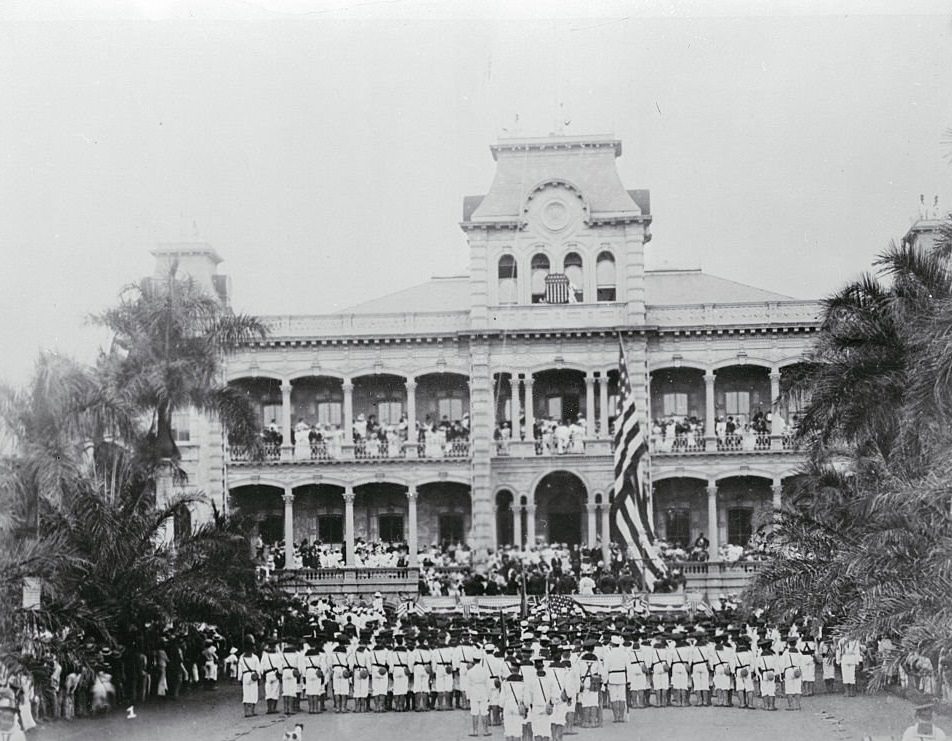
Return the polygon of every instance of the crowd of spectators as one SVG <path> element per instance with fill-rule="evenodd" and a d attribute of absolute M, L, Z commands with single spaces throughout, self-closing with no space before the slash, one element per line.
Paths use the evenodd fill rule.
<path fill-rule="evenodd" d="M 28 733 L 38 722 L 60 720 L 65 721 L 106 713 L 111 709 L 138 705 L 154 698 L 164 701 L 174 701 L 184 694 L 200 688 L 213 688 L 221 676 L 227 676 L 231 668 L 227 651 L 228 641 L 215 627 L 203 624 L 187 624 L 162 628 L 149 624 L 133 639 L 114 647 L 97 645 L 94 641 L 72 636 L 56 636 L 48 632 L 38 635 L 25 646 L 17 662 L 20 668 L 10 672 L 11 661 L 0 663 L 0 687 L 6 687 L 15 694 L 20 727 Z"/>
<path fill-rule="evenodd" d="M 584 454 L 584 440 L 588 435 L 586 418 L 579 414 L 574 420 L 558 419 L 548 416 L 535 419 L 532 428 L 532 438 L 536 447 L 536 453 L 542 455 Z M 510 441 L 515 438 L 511 422 L 506 420 L 498 423 L 493 434 L 498 450 L 505 451 Z M 525 419 L 523 418 L 519 427 L 520 432 L 517 439 L 523 439 L 522 431 L 525 427 Z M 612 432 L 614 417 L 609 422 L 609 431 Z M 598 434 L 598 423 L 596 423 L 596 434 Z"/>
<path fill-rule="evenodd" d="M 354 420 L 348 442 L 354 445 L 359 457 L 402 457 L 406 443 L 416 443 L 420 457 L 447 457 L 463 449 L 459 445 L 469 441 L 469 415 L 465 414 L 461 419 L 452 421 L 445 415 L 439 422 L 430 415 L 415 423 L 415 429 L 411 432 L 408 418 L 405 413 L 396 424 L 381 424 L 375 415 L 360 414 Z M 302 417 L 291 430 L 290 444 L 295 459 L 308 460 L 318 458 L 341 459 L 346 436 L 340 424 L 306 422 Z M 272 454 L 279 451 L 284 442 L 284 436 L 273 418 L 261 433 L 262 442 Z"/>
<path fill-rule="evenodd" d="M 781 413 L 759 409 L 748 421 L 745 415 L 720 415 L 715 418 L 713 433 L 718 450 L 753 450 L 769 447 L 771 436 L 790 436 L 795 434 L 798 424 L 798 415 L 794 415 L 789 425 Z M 681 452 L 705 449 L 706 421 L 694 415 L 672 415 L 652 420 L 651 434 L 654 450 L 658 452 Z"/>

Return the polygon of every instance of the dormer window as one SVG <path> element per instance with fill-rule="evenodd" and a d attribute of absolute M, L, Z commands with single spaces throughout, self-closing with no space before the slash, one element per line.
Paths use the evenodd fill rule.
<path fill-rule="evenodd" d="M 517 278 L 517 265 L 513 255 L 505 255 L 500 258 L 498 265 L 498 302 L 500 305 L 505 304 L 514 304 L 518 301 Z"/>
<path fill-rule="evenodd" d="M 569 252 L 564 259 L 564 274 L 568 277 L 570 285 L 570 302 L 575 303 L 582 303 L 584 299 L 584 276 L 582 256 L 575 252 Z"/>
<path fill-rule="evenodd" d="M 537 254 L 533 256 L 530 264 L 531 270 L 530 285 L 531 283 L 531 301 L 533 304 L 545 302 L 546 292 L 546 284 L 545 279 L 550 271 L 550 265 L 548 257 L 543 254 Z"/>
<path fill-rule="evenodd" d="M 597 297 L 597 302 L 616 302 L 617 284 L 616 269 L 614 257 L 610 252 L 604 251 L 597 256 L 596 273 Z"/>

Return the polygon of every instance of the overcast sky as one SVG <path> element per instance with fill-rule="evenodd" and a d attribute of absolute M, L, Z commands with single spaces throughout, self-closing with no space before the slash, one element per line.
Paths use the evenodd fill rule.
<path fill-rule="evenodd" d="M 920 192 L 952 202 L 952 168 L 945 133 L 952 125 L 952 25 L 937 3 L 854 4 L 835 14 L 798 2 L 759 16 L 748 5 L 720 3 L 716 18 L 700 3 L 431 4 L 407 2 L 221 2 L 53 3 L 17 0 L 0 9 L 0 346 L 0 378 L 22 384 L 40 347 L 90 360 L 102 336 L 83 325 L 85 316 L 112 303 L 122 285 L 152 272 L 151 246 L 197 235 L 220 251 L 238 309 L 261 314 L 328 312 L 435 276 L 466 272 L 467 246 L 458 225 L 463 195 L 485 193 L 495 165 L 487 148 L 506 128 L 524 135 L 546 135 L 560 117 L 571 121 L 565 133 L 612 133 L 624 142 L 618 170 L 626 187 L 651 189 L 654 239 L 648 246 L 649 267 L 694 267 L 799 298 L 821 297 L 869 266 L 876 252 L 907 228 Z M 915 9 L 918 15 L 895 14 L 892 8 Z M 873 7 L 880 15 L 847 13 Z"/>

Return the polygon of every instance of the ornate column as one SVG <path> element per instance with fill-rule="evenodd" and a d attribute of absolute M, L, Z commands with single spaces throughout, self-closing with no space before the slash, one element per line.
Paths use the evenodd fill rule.
<path fill-rule="evenodd" d="M 710 542 L 709 551 L 710 560 L 717 560 L 720 543 L 720 538 L 718 522 L 717 491 L 717 485 L 715 481 L 709 480 L 706 490 L 707 494 L 707 537 Z"/>
<path fill-rule="evenodd" d="M 588 371 L 585 376 L 586 396 L 586 437 L 595 437 L 595 398 L 594 385 L 595 379 L 592 371 Z"/>
<path fill-rule="evenodd" d="M 593 548 L 597 539 L 597 504 L 593 501 L 586 502 L 587 524 L 587 529 L 586 544 L 589 549 Z"/>
<path fill-rule="evenodd" d="M 525 388 L 525 416 L 526 420 L 525 425 L 525 434 L 527 440 L 534 440 L 534 410 L 533 387 L 534 380 L 532 373 L 526 371 L 524 380 Z"/>
<path fill-rule="evenodd" d="M 513 526 L 513 544 L 517 549 L 521 550 L 523 546 L 522 531 L 522 505 L 516 502 L 513 502 L 512 510 Z"/>
<path fill-rule="evenodd" d="M 526 515 L 526 547 L 533 547 L 536 543 L 536 523 L 535 519 L 536 511 L 536 507 L 534 503 L 530 503 L 525 507 Z"/>
<path fill-rule="evenodd" d="M 608 407 L 609 401 L 608 374 L 604 370 L 600 372 L 599 380 L 600 436 L 606 439 L 610 437 L 609 426 L 609 411 Z"/>
<path fill-rule="evenodd" d="M 284 535 L 285 569 L 292 569 L 296 568 L 296 560 L 294 556 L 293 507 L 294 496 L 292 486 L 286 486 L 284 495 L 282 497 L 284 504 Z"/>
<path fill-rule="evenodd" d="M 292 384 L 286 381 L 281 383 L 282 401 L 282 433 L 283 437 L 282 446 L 281 457 L 289 459 L 293 456 L 291 437 L 292 428 L 291 401 Z"/>
<path fill-rule="evenodd" d="M 712 440 L 716 438 L 715 427 L 715 419 L 716 415 L 715 406 L 715 373 L 711 370 L 707 370 L 704 377 L 705 381 L 705 437 Z"/>
<path fill-rule="evenodd" d="M 343 397 L 343 420 L 344 444 L 352 444 L 353 426 L 353 384 L 350 378 L 344 378 L 342 383 Z"/>
<path fill-rule="evenodd" d="M 409 486 L 406 494 L 408 502 L 408 537 L 409 563 L 412 568 L 418 566 L 418 547 L 417 524 L 417 501 L 418 493 L 415 486 Z"/>
<path fill-rule="evenodd" d="M 610 504 L 607 500 L 607 493 L 603 499 L 601 507 L 602 529 L 601 543 L 602 555 L 602 559 L 607 566 L 610 562 L 611 556 L 610 545 L 611 541 L 610 518 Z"/>
<path fill-rule="evenodd" d="M 407 431 L 407 442 L 412 444 L 407 452 L 408 457 L 414 458 L 418 456 L 417 439 L 416 414 L 416 396 L 415 398 L 416 383 L 415 378 L 409 376 L 405 384 L 406 389 Z"/>
<path fill-rule="evenodd" d="M 345 487 L 343 495 L 345 506 L 344 539 L 345 541 L 345 565 L 349 567 L 355 566 L 355 541 L 354 506 L 355 494 L 352 487 L 349 485 Z"/>
<path fill-rule="evenodd" d="M 780 394 L 780 385 L 781 375 L 779 370 L 775 370 L 770 373 L 769 377 L 770 379 L 771 409 L 775 410 L 777 405 L 777 401 Z"/>
<path fill-rule="evenodd" d="M 522 416 L 522 412 L 520 394 L 520 380 L 517 373 L 513 372 L 510 374 L 511 396 L 511 411 L 512 417 L 511 421 L 512 429 L 512 439 L 517 441 L 521 439 L 521 427 L 520 420 Z"/>

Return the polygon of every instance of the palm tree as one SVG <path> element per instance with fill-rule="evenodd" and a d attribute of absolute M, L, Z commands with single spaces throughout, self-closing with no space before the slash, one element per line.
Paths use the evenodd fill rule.
<path fill-rule="evenodd" d="M 173 265 L 168 281 L 145 280 L 128 288 L 122 295 L 118 306 L 94 317 L 94 321 L 112 331 L 114 338 L 110 351 L 102 355 L 98 367 L 111 396 L 149 417 L 148 450 L 154 461 L 177 461 L 180 457 L 173 436 L 172 418 L 175 411 L 194 410 L 215 415 L 222 421 L 229 437 L 252 447 L 257 443 L 257 412 L 246 395 L 222 382 L 223 358 L 244 343 L 266 337 L 266 330 L 257 318 L 233 313 L 189 279 L 176 280 Z"/>
<path fill-rule="evenodd" d="M 893 664 L 916 649 L 935 652 L 952 648 L 948 625 L 952 623 L 952 476 L 952 285 L 948 257 L 952 226 L 949 219 L 934 250 L 906 243 L 891 245 L 878 259 L 879 276 L 863 276 L 826 300 L 813 358 L 783 385 L 785 395 L 806 393 L 810 400 L 798 432 L 810 454 L 795 495 L 780 514 L 772 539 L 777 553 L 758 576 L 747 596 L 778 614 L 801 612 L 833 620 L 839 634 L 862 638 L 886 634 L 900 643 L 902 650 L 889 659 Z M 841 445 L 839 461 L 830 452 Z"/>

